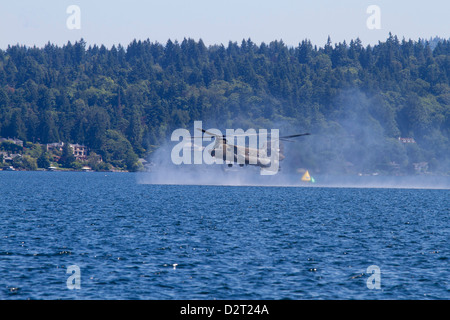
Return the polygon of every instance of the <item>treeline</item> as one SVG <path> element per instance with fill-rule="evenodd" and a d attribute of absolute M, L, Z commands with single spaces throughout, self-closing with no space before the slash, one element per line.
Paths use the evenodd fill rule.
<path fill-rule="evenodd" d="M 412 41 L 398 38 L 390 34 L 389 39 L 374 46 L 363 46 L 359 39 L 333 44 L 329 38 L 324 47 L 316 47 L 306 39 L 293 48 L 280 41 L 256 44 L 250 40 L 206 47 L 202 40 L 185 39 L 181 42 L 168 40 L 164 45 L 156 42 L 135 40 L 126 47 L 87 46 L 83 39 L 60 47 L 49 43 L 43 48 L 16 45 L 0 51 L 0 136 L 16 138 L 36 143 L 67 142 L 85 144 L 105 161 L 130 170 L 136 170 L 138 158 L 146 156 L 167 141 L 174 129 L 184 127 L 192 130 L 194 120 L 202 120 L 205 127 L 228 128 L 280 128 L 283 134 L 310 131 L 313 135 L 289 146 L 287 165 L 298 168 L 304 167 L 317 172 L 414 172 L 414 164 L 426 162 L 430 172 L 449 173 L 450 103 L 450 41 L 441 39 Z M 413 137 L 416 143 L 404 144 L 397 137 Z"/>

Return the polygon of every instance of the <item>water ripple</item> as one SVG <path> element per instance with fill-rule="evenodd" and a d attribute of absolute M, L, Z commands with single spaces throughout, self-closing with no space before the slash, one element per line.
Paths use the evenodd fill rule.
<path fill-rule="evenodd" d="M 0 299 L 449 299 L 450 295 L 448 260 L 449 218 L 449 190 L 392 189 L 244 187 L 153 185 L 137 184 L 134 174 L 37 172 L 0 172 L 0 212 L 2 216 L 0 247 Z M 67 268 L 75 264 L 81 269 L 81 290 L 70 290 L 67 286 Z M 372 265 L 379 266 L 381 273 L 381 290 L 371 290 L 366 286 L 370 275 L 366 269 Z"/>

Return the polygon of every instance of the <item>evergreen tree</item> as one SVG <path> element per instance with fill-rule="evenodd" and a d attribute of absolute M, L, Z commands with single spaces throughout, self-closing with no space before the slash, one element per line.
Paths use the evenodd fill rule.
<path fill-rule="evenodd" d="M 65 142 L 62 149 L 62 154 L 58 162 L 65 168 L 72 168 L 76 159 L 74 155 L 73 154 L 73 150 L 69 143 Z"/>
<path fill-rule="evenodd" d="M 450 173 L 450 156 L 447 150 L 450 139 L 450 40 L 437 38 L 415 41 L 398 38 L 390 33 L 388 38 L 375 45 L 363 46 L 360 39 L 334 44 L 329 36 L 323 47 L 313 46 L 307 38 L 296 47 L 290 47 L 278 40 L 258 45 L 250 39 L 207 47 L 202 40 L 185 39 L 180 43 L 168 39 L 165 45 L 147 40 L 134 40 L 126 47 L 120 45 L 107 48 L 103 45 L 86 46 L 85 41 L 69 42 L 61 47 L 48 43 L 42 48 L 14 45 L 0 51 L 0 136 L 42 143 L 70 141 L 87 145 L 91 151 L 101 155 L 106 163 L 125 169 L 137 170 L 136 156 L 143 157 L 167 140 L 174 129 L 189 126 L 196 119 L 217 127 L 232 126 L 252 127 L 287 124 L 291 131 L 303 130 L 314 131 L 314 137 L 303 142 L 305 153 L 295 158 L 298 166 L 309 165 L 319 170 L 328 170 L 332 162 L 358 162 L 342 155 L 342 149 L 363 156 L 375 150 L 384 156 L 364 157 L 364 165 L 374 171 L 380 165 L 386 169 L 391 162 L 401 162 L 405 171 L 418 161 L 433 163 L 429 167 L 436 172 Z M 350 137 L 362 124 L 377 132 L 374 144 Z M 344 149 L 322 140 L 324 133 L 346 137 Z M 415 138 L 416 147 L 393 142 L 398 136 Z M 354 117 L 354 112 L 359 106 L 361 118 Z M 352 116 L 356 122 L 351 127 L 347 123 Z M 48 164 L 39 157 L 40 164 Z M 366 139 L 375 137 L 365 134 Z"/>

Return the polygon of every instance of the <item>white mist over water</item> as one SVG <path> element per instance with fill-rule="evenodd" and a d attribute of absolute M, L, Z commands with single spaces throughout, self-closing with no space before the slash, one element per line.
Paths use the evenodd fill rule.
<path fill-rule="evenodd" d="M 439 176 L 335 176 L 331 175 L 323 176 L 315 176 L 316 183 L 305 182 L 301 181 L 301 174 L 284 174 L 280 173 L 273 176 L 260 176 L 258 172 L 245 171 L 247 168 L 240 168 L 235 171 L 224 171 L 221 169 L 196 170 L 184 171 L 180 168 L 179 170 L 170 171 L 166 170 L 145 172 L 138 175 L 137 181 L 141 184 L 170 185 L 199 185 L 222 186 L 249 186 L 272 187 L 309 187 L 313 188 L 317 187 L 334 188 L 390 188 L 413 189 L 443 189 L 450 190 L 450 178 Z"/>
<path fill-rule="evenodd" d="M 261 176 L 259 167 L 247 165 L 241 168 L 238 164 L 229 169 L 226 164 L 206 164 L 174 165 L 171 161 L 171 145 L 169 144 L 160 148 L 153 153 L 151 159 L 152 165 L 148 171 L 139 173 L 136 180 L 140 184 L 171 185 L 197 185 L 228 186 L 295 187 L 370 188 L 441 189 L 450 189 L 450 177 L 446 176 L 422 175 L 400 176 L 366 175 L 314 175 L 315 183 L 301 181 L 302 173 L 287 167 L 284 171 L 282 161 L 280 172 L 271 176 Z"/>

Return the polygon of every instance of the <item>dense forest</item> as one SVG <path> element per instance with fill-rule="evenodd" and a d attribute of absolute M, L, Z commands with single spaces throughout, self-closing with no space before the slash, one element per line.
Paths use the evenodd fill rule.
<path fill-rule="evenodd" d="M 280 40 L 256 45 L 251 39 L 206 47 L 202 40 L 185 39 L 181 42 L 168 40 L 166 44 L 134 40 L 127 46 L 87 46 L 83 39 L 60 47 L 49 43 L 42 48 L 14 45 L 0 51 L 0 137 L 13 137 L 28 142 L 28 146 L 62 141 L 87 145 L 93 154 L 100 155 L 105 163 L 127 170 L 138 170 L 138 158 L 151 158 L 151 153 L 168 141 L 175 128 L 186 128 L 192 131 L 194 121 L 201 120 L 205 129 L 214 127 L 223 130 L 227 128 L 279 128 L 281 135 L 307 131 L 313 134 L 288 145 L 286 162 L 293 168 L 307 168 L 313 172 L 328 173 L 365 173 L 410 174 L 422 172 L 441 174 L 450 174 L 450 41 L 442 39 L 412 41 L 398 38 L 391 34 L 385 41 L 372 46 L 363 46 L 359 39 L 333 44 L 330 38 L 322 48 L 305 39 L 295 47 L 288 46 Z M 398 137 L 412 138 L 406 143 Z M 36 151 L 35 158 L 43 156 Z"/>

